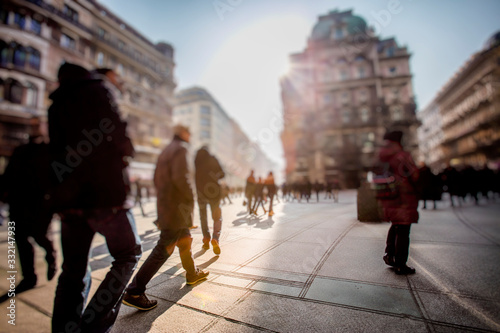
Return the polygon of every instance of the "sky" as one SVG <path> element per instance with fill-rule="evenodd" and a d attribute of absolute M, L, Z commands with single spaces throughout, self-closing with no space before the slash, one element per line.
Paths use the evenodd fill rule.
<path fill-rule="evenodd" d="M 178 85 L 177 90 L 199 85 L 208 90 L 224 109 L 279 167 L 284 167 L 283 152 L 280 139 L 282 105 L 279 79 L 286 73 L 289 55 L 304 51 L 311 32 L 320 15 L 325 15 L 332 10 L 353 10 L 354 14 L 363 17 L 380 38 L 394 37 L 400 46 L 406 46 L 411 54 L 410 65 L 418 111 L 429 104 L 439 90 L 467 60 L 474 53 L 481 50 L 486 40 L 495 32 L 500 30 L 500 1 L 492 0 L 310 0 L 97 0 L 153 42 L 167 41 L 174 47 L 175 75 Z"/>

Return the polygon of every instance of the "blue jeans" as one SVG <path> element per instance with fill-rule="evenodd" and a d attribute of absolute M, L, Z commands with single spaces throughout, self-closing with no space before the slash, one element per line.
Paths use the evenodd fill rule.
<path fill-rule="evenodd" d="M 62 250 L 64 259 L 55 297 L 52 324 L 52 332 L 109 332 L 115 321 L 119 311 L 124 290 L 142 254 L 140 242 L 132 213 L 127 210 L 112 211 L 111 209 L 87 211 L 81 214 L 62 215 L 61 234 Z M 89 289 L 88 259 L 92 240 L 96 232 L 102 234 L 106 239 L 106 244 L 110 253 L 114 260 L 110 269 L 86 308 L 84 308 Z"/>
<path fill-rule="evenodd" d="M 146 289 L 146 286 L 152 278 L 158 271 L 170 256 L 173 252 L 176 245 L 179 249 L 179 251 L 182 265 L 185 270 L 187 275 L 195 275 L 197 270 L 192 255 L 191 248 L 192 238 L 189 229 L 178 229 L 174 230 L 170 229 L 162 229 L 161 231 L 159 240 L 149 256 L 140 268 L 126 291 L 132 295 L 139 295 L 144 293 Z"/>
<path fill-rule="evenodd" d="M 206 243 L 210 242 L 211 239 L 217 240 L 218 241 L 220 237 L 222 224 L 222 218 L 220 204 L 220 199 L 212 199 L 210 200 L 202 198 L 199 198 L 198 201 L 200 216 L 200 221 L 203 237 L 203 242 Z M 213 233 L 211 237 L 210 230 L 208 226 L 207 215 L 207 204 L 210 205 L 211 214 L 214 223 L 213 228 Z"/>

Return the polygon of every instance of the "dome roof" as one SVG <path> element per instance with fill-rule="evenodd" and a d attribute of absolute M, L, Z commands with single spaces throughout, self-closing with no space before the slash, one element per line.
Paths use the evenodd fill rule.
<path fill-rule="evenodd" d="M 362 17 L 353 15 L 351 10 L 343 12 L 339 12 L 338 10 L 334 10 L 327 15 L 319 17 L 319 20 L 314 27 L 311 36 L 311 40 L 319 40 L 330 39 L 332 30 L 332 28 L 337 26 L 346 27 L 348 35 L 351 35 L 366 31 L 367 27 L 367 23 Z"/>

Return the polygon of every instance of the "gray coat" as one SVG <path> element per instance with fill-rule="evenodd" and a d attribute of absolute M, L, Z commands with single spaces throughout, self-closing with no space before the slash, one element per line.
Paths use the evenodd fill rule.
<path fill-rule="evenodd" d="M 154 182 L 157 193 L 157 201 L 158 223 L 160 229 L 171 229 L 175 230 L 192 227 L 194 203 L 194 198 L 192 189 L 189 178 L 189 173 L 187 159 L 187 150 L 183 141 L 175 135 L 173 140 L 162 152 L 159 156 L 154 176 Z"/>

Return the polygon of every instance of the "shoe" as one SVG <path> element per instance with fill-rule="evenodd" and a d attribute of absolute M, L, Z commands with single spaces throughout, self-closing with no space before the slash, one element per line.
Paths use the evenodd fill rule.
<path fill-rule="evenodd" d="M 47 273 L 47 277 L 48 281 L 51 281 L 54 277 L 56 273 L 57 269 L 56 268 L 56 264 L 54 263 L 52 263 L 48 265 Z"/>
<path fill-rule="evenodd" d="M 208 250 L 210 247 L 209 243 L 207 242 L 208 243 L 203 243 L 202 249 L 204 250 Z"/>
<path fill-rule="evenodd" d="M 213 250 L 216 255 L 220 255 L 221 251 L 221 249 L 220 248 L 217 240 L 213 239 L 211 242 L 213 249 Z"/>
<path fill-rule="evenodd" d="M 18 293 L 19 293 L 32 289 L 36 286 L 36 280 L 32 281 L 31 281 L 24 279 L 15 287 L 15 292 Z"/>
<path fill-rule="evenodd" d="M 199 227 L 196 225 L 191 225 L 193 226 L 189 227 L 189 229 L 195 229 Z"/>
<path fill-rule="evenodd" d="M 204 271 L 200 269 L 197 269 L 196 274 L 192 275 L 188 274 L 186 274 L 186 284 L 191 285 L 195 284 L 200 281 L 205 280 L 209 274 L 209 272 L 208 271 Z"/>
<path fill-rule="evenodd" d="M 394 259 L 393 257 L 388 255 L 389 254 L 385 254 L 383 257 L 384 262 L 389 266 L 390 266 L 394 267 L 395 265 Z"/>
<path fill-rule="evenodd" d="M 395 273 L 398 275 L 406 275 L 415 274 L 415 272 L 416 272 L 414 268 L 404 265 L 405 266 L 395 267 Z"/>
<path fill-rule="evenodd" d="M 157 301 L 155 300 L 149 300 L 145 294 L 143 293 L 139 295 L 132 295 L 127 292 L 126 291 L 123 297 L 122 302 L 122 303 L 128 306 L 137 308 L 137 309 L 145 311 L 150 310 L 156 307 L 157 305 Z"/>
<path fill-rule="evenodd" d="M 270 217 L 274 215 L 274 213 L 271 209 L 271 211 L 269 211 L 269 215 L 268 216 Z"/>

